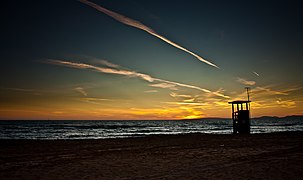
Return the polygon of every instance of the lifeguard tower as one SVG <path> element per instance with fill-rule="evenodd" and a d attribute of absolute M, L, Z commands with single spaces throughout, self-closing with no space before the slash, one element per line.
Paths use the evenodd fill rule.
<path fill-rule="evenodd" d="M 233 129 L 233 134 L 249 134 L 250 132 L 250 103 L 251 101 L 249 99 L 249 88 L 245 88 L 247 89 L 247 94 L 248 98 L 247 101 L 243 101 L 243 100 L 228 102 L 232 105 L 232 111 Z"/>

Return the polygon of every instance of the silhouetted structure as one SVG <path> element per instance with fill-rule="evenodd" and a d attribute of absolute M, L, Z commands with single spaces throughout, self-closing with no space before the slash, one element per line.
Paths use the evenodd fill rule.
<path fill-rule="evenodd" d="M 245 134 L 249 134 L 250 132 L 250 103 L 251 101 L 247 100 L 249 101 L 233 101 L 228 103 L 231 104 L 232 104 L 232 111 L 233 129 L 233 133 L 236 134 L 240 133 Z"/>

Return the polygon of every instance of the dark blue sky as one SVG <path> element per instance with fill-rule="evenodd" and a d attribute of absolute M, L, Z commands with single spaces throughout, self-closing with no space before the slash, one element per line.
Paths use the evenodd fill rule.
<path fill-rule="evenodd" d="M 179 82 L 208 89 L 214 92 L 219 91 L 232 98 L 237 98 L 236 94 L 241 93 L 249 80 L 253 83 L 252 88 L 257 94 L 261 90 L 274 93 L 264 95 L 268 101 L 267 105 L 276 102 L 294 102 L 295 106 L 289 113 L 303 113 L 299 110 L 302 105 L 302 92 L 303 82 L 302 78 L 303 16 L 301 3 L 297 1 L 200 1 L 188 0 L 184 1 L 146 0 L 97 0 L 93 2 L 105 8 L 141 22 L 150 27 L 161 35 L 218 65 L 220 69 L 213 68 L 182 51 L 141 30 L 125 25 L 102 13 L 76 0 L 43 0 L 39 1 L 14 1 L 2 2 L 1 9 L 1 78 L 2 103 L 0 107 L 9 107 L 18 104 L 25 104 L 31 98 L 21 94 L 16 95 L 16 89 L 44 91 L 51 92 L 63 97 L 69 93 L 68 88 L 74 88 L 79 86 L 87 91 L 91 90 L 95 97 L 111 98 L 116 97 L 133 100 L 138 100 L 133 96 L 139 90 L 143 92 L 153 86 L 140 83 L 132 84 L 123 78 L 107 74 L 98 74 L 93 72 L 51 65 L 45 62 L 49 59 L 58 59 L 74 62 L 91 63 L 94 58 L 105 60 L 133 71 L 144 73 L 154 77 L 175 82 Z M 157 89 L 158 97 L 170 101 L 170 92 L 163 92 Z M 200 96 L 192 92 L 183 90 L 179 94 L 190 94 L 194 96 Z M 98 93 L 97 87 L 106 87 L 104 91 Z M 126 86 L 129 88 L 127 93 L 121 90 Z M 199 103 L 208 102 L 208 99 L 201 99 Z M 287 92 L 287 95 L 280 94 L 276 92 Z M 213 112 L 205 115 L 214 116 Z M 154 99 L 158 102 L 156 97 L 148 97 Z M 65 92 L 60 95 L 59 91 Z"/>

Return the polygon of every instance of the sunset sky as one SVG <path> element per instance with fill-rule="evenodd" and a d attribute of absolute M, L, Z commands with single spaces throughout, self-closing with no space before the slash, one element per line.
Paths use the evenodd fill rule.
<path fill-rule="evenodd" d="M 277 1 L 264 1 L 188 0 L 184 1 L 156 0 L 97 0 L 91 1 L 63 0 L 24 0 L 1 2 L 1 18 L 0 119 L 94 119 L 107 120 L 144 119 L 188 119 L 208 117 L 230 117 L 231 112 L 228 102 L 235 100 L 246 100 L 245 87 L 251 87 L 252 117 L 270 116 L 303 115 L 303 33 L 303 16 L 301 3 L 287 0 Z"/>

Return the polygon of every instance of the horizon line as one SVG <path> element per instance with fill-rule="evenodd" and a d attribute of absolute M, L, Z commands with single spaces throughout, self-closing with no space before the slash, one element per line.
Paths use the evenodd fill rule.
<path fill-rule="evenodd" d="M 230 117 L 202 117 L 202 118 L 184 119 L 0 119 L 0 121 L 193 121 L 197 120 L 214 119 L 228 119 L 232 120 L 232 118 Z M 277 118 L 296 117 L 303 117 L 303 115 L 293 114 L 294 115 L 276 116 L 271 116 L 267 115 L 254 117 L 250 118 L 251 119 L 266 118 L 264 117 L 273 118 Z"/>

